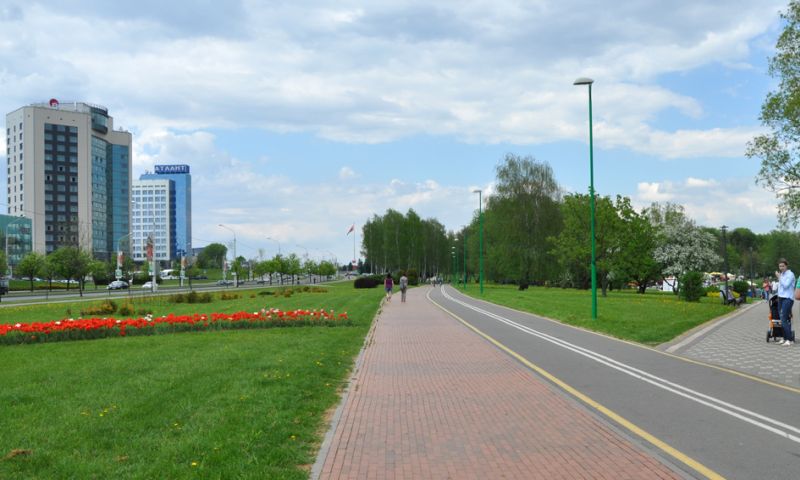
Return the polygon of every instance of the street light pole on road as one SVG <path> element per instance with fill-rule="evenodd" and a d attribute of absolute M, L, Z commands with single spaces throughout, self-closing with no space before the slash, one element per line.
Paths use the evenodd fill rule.
<path fill-rule="evenodd" d="M 483 294 L 484 290 L 484 284 L 483 249 L 483 229 L 482 206 L 482 190 L 477 189 L 472 191 L 479 194 L 479 221 L 480 225 L 479 242 L 479 275 L 480 293 Z"/>
<path fill-rule="evenodd" d="M 236 235 L 234 230 L 233 229 L 222 224 L 217 225 L 228 230 L 232 232 L 233 236 L 233 250 L 234 262 L 235 262 L 237 258 L 236 251 Z M 238 287 L 238 275 L 236 271 L 234 270 L 233 274 L 235 287 Z"/>
<path fill-rule="evenodd" d="M 597 289 L 596 266 L 596 247 L 595 224 L 595 196 L 593 180 L 593 143 L 592 120 L 592 89 L 593 79 L 582 77 L 575 80 L 574 85 L 588 85 L 589 107 L 589 130 L 590 162 L 590 197 L 591 219 L 591 274 L 592 296 L 592 319 L 597 319 Z"/>

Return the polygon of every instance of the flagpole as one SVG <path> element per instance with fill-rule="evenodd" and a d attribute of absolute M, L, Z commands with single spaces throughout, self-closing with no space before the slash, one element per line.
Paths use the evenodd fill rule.
<path fill-rule="evenodd" d="M 356 248 L 356 240 L 357 232 L 355 229 L 353 230 L 354 236 L 353 257 L 355 262 L 354 269 L 357 268 Z"/>

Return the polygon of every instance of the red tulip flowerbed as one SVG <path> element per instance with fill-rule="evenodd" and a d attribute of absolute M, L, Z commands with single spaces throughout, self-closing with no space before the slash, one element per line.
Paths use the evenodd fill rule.
<path fill-rule="evenodd" d="M 183 315 L 170 314 L 165 316 L 120 319 L 110 318 L 67 319 L 58 321 L 8 324 L 0 324 L 0 344 L 17 344 L 91 339 L 122 336 L 149 335 L 195 331 L 262 328 L 317 325 L 330 326 L 349 324 L 349 318 L 346 312 L 337 315 L 333 311 L 319 310 L 303 310 L 283 311 L 276 309 L 263 309 L 257 312 L 239 312 L 231 314 L 220 313 Z"/>

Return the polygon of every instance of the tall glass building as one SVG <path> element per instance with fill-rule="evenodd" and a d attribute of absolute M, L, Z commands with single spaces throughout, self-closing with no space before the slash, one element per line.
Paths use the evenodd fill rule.
<path fill-rule="evenodd" d="M 22 107 L 6 115 L 7 169 L 8 173 L 7 192 L 8 215 L 22 215 L 31 219 L 33 250 L 47 254 L 62 246 L 77 246 L 92 253 L 98 259 L 109 259 L 130 230 L 130 194 L 132 137 L 129 132 L 113 128 L 113 120 L 105 107 L 81 102 L 60 102 L 53 98 L 49 102 Z"/>
<path fill-rule="evenodd" d="M 139 176 L 141 180 L 171 180 L 173 185 L 174 211 L 174 216 L 171 223 L 174 227 L 174 258 L 179 258 L 184 255 L 190 256 L 192 251 L 192 234 L 191 177 L 189 165 L 156 165 L 153 173 L 147 172 Z"/>

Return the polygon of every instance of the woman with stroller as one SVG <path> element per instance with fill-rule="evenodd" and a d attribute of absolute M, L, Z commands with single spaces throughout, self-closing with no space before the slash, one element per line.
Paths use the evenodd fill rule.
<path fill-rule="evenodd" d="M 784 340 L 780 345 L 789 346 L 793 344 L 794 337 L 791 328 L 790 317 L 794 300 L 794 292 L 796 280 L 794 273 L 788 267 L 788 263 L 786 259 L 781 258 L 778 263 L 778 269 L 775 273 L 778 280 L 778 287 L 777 291 L 779 304 L 780 314 Z"/>

